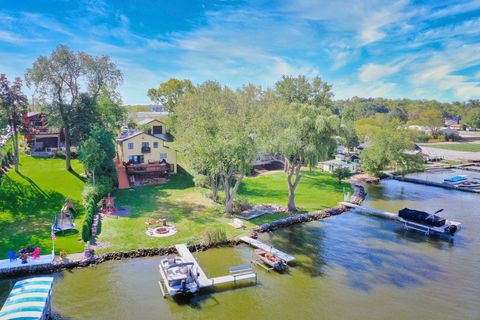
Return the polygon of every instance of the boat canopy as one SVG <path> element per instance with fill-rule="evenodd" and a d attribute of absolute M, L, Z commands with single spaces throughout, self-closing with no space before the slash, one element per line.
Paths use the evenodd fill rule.
<path fill-rule="evenodd" d="M 429 226 L 436 227 L 440 227 L 446 224 L 446 219 L 439 216 L 422 211 L 406 208 L 399 211 L 399 216 L 404 219 L 423 224 Z"/>
<path fill-rule="evenodd" d="M 49 307 L 48 305 L 53 283 L 53 277 L 36 277 L 16 282 L 0 312 L 0 319 L 43 319 Z"/>

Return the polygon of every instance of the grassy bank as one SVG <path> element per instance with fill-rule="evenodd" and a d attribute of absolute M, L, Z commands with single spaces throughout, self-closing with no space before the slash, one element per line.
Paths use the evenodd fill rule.
<path fill-rule="evenodd" d="M 60 210 L 66 197 L 76 200 L 77 208 L 81 208 L 81 196 L 84 183 L 78 174 L 84 170 L 77 160 L 72 161 L 74 172 L 68 172 L 65 168 L 65 160 L 59 159 L 36 159 L 21 153 L 20 160 L 20 174 L 11 169 L 6 176 L 1 179 L 0 198 L 0 259 L 5 259 L 9 250 L 16 250 L 28 245 L 40 246 L 43 254 L 51 251 L 51 239 L 50 232 L 54 214 Z M 69 253 L 83 251 L 83 243 L 77 241 L 79 237 L 76 232 L 63 235 L 59 233 L 55 244 L 56 251 L 64 249 Z M 76 217 L 77 226 L 81 224 L 81 217 Z"/>
<path fill-rule="evenodd" d="M 307 169 L 302 171 L 302 177 L 296 191 L 296 205 L 299 210 L 310 211 L 314 211 L 336 206 L 339 201 L 343 201 L 343 190 L 352 192 L 351 186 L 346 183 L 338 184 L 336 180 L 329 174 L 315 169 L 311 172 Z M 239 198 L 243 198 L 254 204 L 267 203 L 274 204 L 286 207 L 288 200 L 288 190 L 285 172 L 275 172 L 269 173 L 256 177 L 245 178 L 239 190 Z"/>
<path fill-rule="evenodd" d="M 457 151 L 470 152 L 480 152 L 480 143 L 456 143 L 454 144 L 423 144 L 422 146 L 433 148 L 449 150 Z"/>

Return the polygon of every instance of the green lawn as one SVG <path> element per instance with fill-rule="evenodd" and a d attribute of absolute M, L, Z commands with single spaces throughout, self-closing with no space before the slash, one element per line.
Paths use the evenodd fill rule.
<path fill-rule="evenodd" d="M 192 243 L 201 241 L 201 233 L 206 230 L 221 229 L 225 230 L 228 237 L 236 237 L 249 231 L 235 229 L 227 224 L 231 220 L 225 217 L 220 210 L 215 210 L 215 204 L 205 196 L 201 189 L 195 188 L 191 176 L 183 172 L 173 177 L 168 183 L 157 186 L 149 186 L 128 190 L 118 190 L 115 194 L 116 206 L 129 206 L 131 210 L 131 217 L 109 217 L 103 220 L 102 232 L 98 241 L 109 246 L 96 251 L 103 252 L 121 250 L 130 250 L 138 248 L 159 247 L 180 243 Z M 310 211 L 335 206 L 338 202 L 343 200 L 343 189 L 352 190 L 348 184 L 338 185 L 330 175 L 315 171 L 311 174 L 305 171 L 298 189 L 297 202 L 301 209 Z M 287 191 L 284 173 L 274 173 L 252 178 L 246 178 L 240 189 L 240 197 L 249 199 L 251 203 L 269 203 L 285 205 L 287 200 Z M 153 238 L 145 234 L 147 227 L 145 223 L 151 219 L 157 219 L 165 216 L 170 223 L 174 223 L 178 231 L 175 235 L 163 238 Z M 250 227 L 289 216 L 288 214 L 264 215 L 245 224 Z"/>
<path fill-rule="evenodd" d="M 313 211 L 336 206 L 338 202 L 343 201 L 343 191 L 353 191 L 348 183 L 339 184 L 330 174 L 314 169 L 311 174 L 307 168 L 302 173 L 301 181 L 296 190 L 296 205 L 299 210 L 308 211 Z M 255 177 L 245 178 L 239 190 L 239 198 L 243 198 L 248 199 L 250 203 L 255 204 L 266 203 L 280 205 L 286 208 L 288 200 L 288 190 L 285 172 L 274 172 Z"/>
<path fill-rule="evenodd" d="M 236 236 L 246 231 L 235 229 L 228 225 L 231 219 L 226 218 L 219 210 L 214 210 L 215 204 L 203 194 L 202 190 L 194 187 L 192 177 L 183 171 L 179 171 L 170 181 L 162 185 L 154 186 L 147 186 L 129 190 L 118 190 L 115 194 L 115 202 L 117 206 L 125 205 L 131 207 L 131 217 L 110 217 L 103 220 L 102 233 L 98 240 L 111 245 L 99 251 L 129 250 L 138 248 L 159 247 L 180 243 L 191 243 L 200 241 L 202 232 L 207 230 L 224 229 L 229 237 Z M 146 222 L 151 219 L 156 219 L 165 217 L 169 223 L 174 223 L 178 231 L 175 235 L 162 238 L 154 238 L 146 235 Z"/>
<path fill-rule="evenodd" d="M 16 173 L 13 168 L 1 179 L 0 198 L 0 259 L 5 259 L 9 250 L 17 250 L 24 246 L 31 245 L 42 247 L 42 253 L 51 252 L 51 239 L 50 232 L 54 214 L 60 210 L 66 197 L 74 199 L 82 214 L 81 197 L 84 183 L 78 174 L 83 172 L 82 166 L 77 160 L 73 160 L 72 165 L 75 172 L 71 173 L 65 170 L 65 160 L 59 159 L 36 159 L 21 153 L 20 162 L 20 174 Z M 69 253 L 83 251 L 83 243 L 77 241 L 79 237 L 78 231 L 68 234 L 57 234 L 56 251 L 64 249 Z M 77 226 L 81 224 L 82 217 L 76 217 Z"/>
<path fill-rule="evenodd" d="M 457 144 L 422 144 L 422 146 L 441 149 L 470 152 L 480 152 L 480 143 L 459 143 Z"/>

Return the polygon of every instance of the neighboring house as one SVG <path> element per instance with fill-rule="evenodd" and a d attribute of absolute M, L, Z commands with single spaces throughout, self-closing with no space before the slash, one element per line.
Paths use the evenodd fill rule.
<path fill-rule="evenodd" d="M 363 143 L 356 147 L 356 151 L 359 153 L 360 153 L 365 149 L 371 146 L 373 144 L 369 141 L 365 141 L 367 142 Z"/>
<path fill-rule="evenodd" d="M 121 134 L 117 137 L 116 142 L 117 160 L 125 166 L 129 181 L 134 182 L 140 182 L 145 179 L 156 178 L 160 177 L 164 175 L 177 172 L 177 164 L 176 151 L 168 145 L 168 141 L 161 138 L 146 133 L 142 131 L 134 130 L 124 129 Z"/>
<path fill-rule="evenodd" d="M 30 147 L 32 152 L 42 152 L 53 151 L 61 148 L 64 143 L 64 137 L 63 130 L 56 128 L 49 128 L 48 125 L 45 114 L 38 112 L 29 112 L 25 115 L 23 120 L 26 128 L 23 134 L 25 140 Z"/>
<path fill-rule="evenodd" d="M 460 117 L 452 116 L 448 117 L 446 117 L 444 118 L 444 122 L 447 127 L 454 125 L 456 125 L 460 124 Z"/>
<path fill-rule="evenodd" d="M 167 127 L 166 123 L 164 121 L 157 119 L 151 119 L 147 118 L 137 122 L 137 124 L 140 128 L 144 128 L 146 129 L 146 133 L 163 139 L 166 140 L 172 140 L 171 136 L 169 135 L 169 131 L 170 131 Z"/>
<path fill-rule="evenodd" d="M 319 163 L 319 167 L 324 171 L 332 173 L 335 170 L 339 168 L 347 168 L 349 169 L 351 173 L 356 173 L 358 169 L 359 163 L 356 161 L 352 161 L 345 159 L 344 155 L 338 154 L 335 158 L 334 160 L 325 161 Z"/>
<path fill-rule="evenodd" d="M 263 154 L 257 154 L 257 155 L 253 163 L 254 166 L 260 166 L 273 163 L 274 162 L 279 162 L 283 163 L 283 158 L 281 155 Z"/>

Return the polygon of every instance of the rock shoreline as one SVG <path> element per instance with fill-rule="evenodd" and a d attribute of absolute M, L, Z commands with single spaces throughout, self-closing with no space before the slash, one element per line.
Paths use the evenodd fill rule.
<path fill-rule="evenodd" d="M 158 256 L 161 256 L 178 253 L 173 245 L 168 247 L 139 249 L 128 251 L 111 252 L 95 255 L 92 258 L 86 259 L 53 261 L 54 263 L 46 265 L 36 265 L 17 267 L 0 271 L 0 279 L 4 279 L 27 276 L 37 274 L 49 274 L 56 273 L 61 271 L 92 266 L 109 261 Z M 272 231 L 293 225 L 322 219 L 341 214 L 349 210 L 346 206 L 340 205 L 335 207 L 290 217 L 259 226 L 252 230 L 252 237 L 256 237 L 258 233 L 262 233 Z M 239 239 L 233 239 L 221 243 L 211 244 L 195 244 L 187 246 L 191 252 L 198 252 L 213 248 L 230 247 L 240 244 Z M 361 204 L 367 195 L 362 185 L 351 183 L 355 193 L 351 197 L 350 202 L 357 204 Z"/>
<path fill-rule="evenodd" d="M 54 262 L 53 264 L 43 265 L 36 265 L 17 267 L 0 271 L 0 279 L 20 277 L 36 274 L 47 274 L 56 273 L 65 270 L 69 270 L 77 268 L 82 268 L 96 265 L 108 261 L 158 256 L 162 256 L 170 254 L 176 254 L 177 252 L 174 246 L 168 246 L 170 247 L 137 249 L 129 251 L 111 252 L 96 255 L 92 258 L 73 261 L 69 260 Z M 199 244 L 189 245 L 188 247 L 191 252 L 195 252 L 204 251 L 211 248 L 218 247 L 231 247 L 239 244 L 239 240 L 231 240 L 225 242 L 207 245 L 205 244 Z"/>
<path fill-rule="evenodd" d="M 267 223 L 253 229 L 251 235 L 255 237 L 259 233 L 263 233 L 273 231 L 278 229 L 288 227 L 297 224 L 304 223 L 326 218 L 343 213 L 351 209 L 343 205 L 340 205 L 335 207 L 326 209 L 304 214 L 297 215 L 289 217 L 269 223 Z M 354 193 L 349 201 L 355 204 L 361 204 L 367 195 L 363 186 L 358 184 L 352 184 L 352 188 L 354 189 Z"/>

